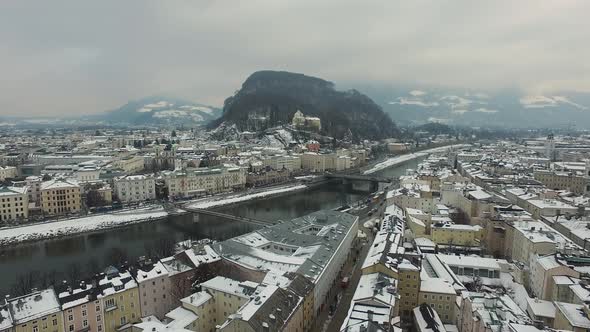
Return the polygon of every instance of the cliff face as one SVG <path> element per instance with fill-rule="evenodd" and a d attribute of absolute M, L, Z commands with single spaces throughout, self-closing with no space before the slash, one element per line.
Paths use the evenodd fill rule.
<path fill-rule="evenodd" d="M 325 80 L 296 73 L 272 71 L 260 71 L 252 74 L 243 84 L 240 90 L 233 96 L 226 99 L 224 103 L 223 116 L 213 124 L 216 126 L 224 122 L 235 124 L 241 130 L 261 130 L 283 124 L 288 124 L 297 110 L 301 110 L 307 116 L 320 117 L 322 134 L 340 139 L 350 132 L 354 139 L 380 139 L 394 136 L 397 132 L 397 128 L 390 118 L 385 114 L 379 106 L 366 96 L 355 90 L 347 91 L 338 91 L 334 89 L 334 84 Z"/>

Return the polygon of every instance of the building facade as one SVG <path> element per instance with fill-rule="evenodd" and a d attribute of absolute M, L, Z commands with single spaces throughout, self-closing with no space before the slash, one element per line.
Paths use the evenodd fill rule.
<path fill-rule="evenodd" d="M 117 197 L 121 202 L 126 204 L 130 203 L 150 201 L 156 199 L 155 178 L 150 175 L 128 175 L 130 176 L 119 177 L 114 179 L 114 186 Z"/>

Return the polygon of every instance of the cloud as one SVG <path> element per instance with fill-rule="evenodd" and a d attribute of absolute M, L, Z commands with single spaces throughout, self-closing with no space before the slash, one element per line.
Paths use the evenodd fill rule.
<path fill-rule="evenodd" d="M 218 106 L 238 88 L 249 74 L 259 69 L 279 69 L 306 73 L 339 83 L 372 82 L 412 86 L 429 85 L 457 87 L 484 90 L 516 87 L 535 95 L 567 90 L 590 91 L 590 68 L 586 63 L 590 55 L 587 33 L 590 23 L 585 16 L 590 10 L 590 2 L 569 0 L 540 2 L 534 0 L 512 1 L 502 0 L 485 3 L 461 0 L 451 2 L 427 1 L 374 1 L 330 0 L 321 2 L 309 0 L 292 1 L 254 0 L 249 1 L 209 0 L 198 1 L 108 0 L 93 2 L 55 0 L 51 1 L 5 0 L 0 5 L 0 70 L 1 74 L 0 115 L 11 114 L 47 115 L 92 113 L 113 108 L 131 99 L 157 94 L 168 94 Z"/>

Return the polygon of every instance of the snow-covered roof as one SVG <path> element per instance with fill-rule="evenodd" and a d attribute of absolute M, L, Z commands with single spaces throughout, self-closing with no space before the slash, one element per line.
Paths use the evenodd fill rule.
<path fill-rule="evenodd" d="M 59 312 L 61 310 L 59 302 L 53 288 L 49 288 L 41 291 L 37 291 L 26 295 L 8 300 L 9 309 L 14 323 L 17 325 L 52 314 Z"/>

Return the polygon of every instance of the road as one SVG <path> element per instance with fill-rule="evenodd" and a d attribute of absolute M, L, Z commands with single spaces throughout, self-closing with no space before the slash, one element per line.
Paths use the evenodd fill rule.
<path fill-rule="evenodd" d="M 384 213 L 385 203 L 381 204 L 385 199 L 384 195 L 376 202 L 371 204 L 359 217 L 359 230 L 362 230 L 367 236 L 366 240 L 357 239 L 354 247 L 348 260 L 342 269 L 340 278 L 335 283 L 329 293 L 328 299 L 330 299 L 329 303 L 316 319 L 313 331 L 339 331 L 344 320 L 347 316 L 351 301 L 361 276 L 361 266 L 373 241 L 373 234 L 372 229 L 368 229 L 364 227 L 364 223 L 369 220 L 380 217 Z M 343 290 L 340 284 L 340 279 L 348 275 L 350 278 L 348 287 Z M 377 208 L 377 212 L 370 216 L 366 213 L 373 208 Z M 330 313 L 330 306 L 337 308 L 331 315 Z"/>

